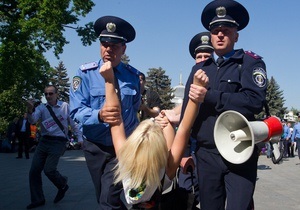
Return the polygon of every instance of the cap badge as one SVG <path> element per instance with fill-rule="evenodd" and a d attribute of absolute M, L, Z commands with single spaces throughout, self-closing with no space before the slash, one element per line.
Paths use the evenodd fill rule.
<path fill-rule="evenodd" d="M 221 6 L 217 8 L 216 9 L 216 14 L 218 17 L 219 18 L 225 17 L 226 15 L 226 8 L 222 6 Z"/>
<path fill-rule="evenodd" d="M 116 25 L 113 23 L 107 23 L 106 26 L 107 31 L 112 33 L 115 32 L 116 28 Z"/>
<path fill-rule="evenodd" d="M 208 44 L 209 40 L 209 37 L 205 35 L 206 36 L 201 36 L 201 40 L 202 44 Z"/>

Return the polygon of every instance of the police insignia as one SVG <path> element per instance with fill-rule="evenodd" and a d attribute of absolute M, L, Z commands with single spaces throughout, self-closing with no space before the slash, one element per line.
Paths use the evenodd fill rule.
<path fill-rule="evenodd" d="M 72 87 L 74 92 L 78 89 L 81 84 L 81 78 L 77 76 L 74 76 L 73 78 Z"/>
<path fill-rule="evenodd" d="M 264 87 L 266 85 L 267 81 L 267 77 L 266 73 L 264 69 L 260 67 L 258 67 L 253 69 L 253 80 L 255 84 L 259 87 Z"/>
<path fill-rule="evenodd" d="M 202 44 L 208 44 L 209 40 L 209 37 L 207 36 L 201 36 L 201 40 Z"/>

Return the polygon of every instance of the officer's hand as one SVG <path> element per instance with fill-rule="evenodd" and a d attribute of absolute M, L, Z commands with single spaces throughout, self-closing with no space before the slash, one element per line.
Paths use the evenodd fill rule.
<path fill-rule="evenodd" d="M 169 121 L 173 124 L 178 125 L 180 120 L 180 114 L 176 114 L 174 110 L 173 109 L 171 110 L 164 110 L 165 114 Z"/>
<path fill-rule="evenodd" d="M 189 98 L 194 101 L 199 102 L 203 102 L 206 94 L 207 90 L 206 88 L 198 85 L 192 84 L 191 83 L 189 94 Z"/>
<path fill-rule="evenodd" d="M 99 119 L 102 120 L 102 121 L 110 124 L 113 125 L 120 123 L 121 119 L 121 115 L 120 108 L 115 106 L 108 106 L 104 105 L 102 109 L 99 112 Z"/>
<path fill-rule="evenodd" d="M 161 127 L 162 128 L 164 128 L 168 125 L 169 121 L 165 114 L 165 110 L 162 110 L 159 114 L 159 115 L 155 117 L 155 122 L 159 124 Z"/>
<path fill-rule="evenodd" d="M 191 156 L 187 157 L 183 157 L 180 163 L 180 165 L 182 168 L 183 174 L 187 174 L 189 172 L 193 172 L 195 168 L 195 164 Z"/>

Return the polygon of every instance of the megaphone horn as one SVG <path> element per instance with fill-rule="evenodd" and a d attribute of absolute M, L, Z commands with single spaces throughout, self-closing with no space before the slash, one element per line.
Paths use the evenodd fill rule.
<path fill-rule="evenodd" d="M 263 121 L 256 121 L 250 122 L 241 114 L 235 111 L 230 110 L 223 113 L 219 116 L 216 122 L 214 129 L 214 137 L 216 146 L 222 156 L 228 161 L 235 164 L 239 164 L 243 163 L 249 159 L 253 152 L 254 148 L 254 144 L 265 141 L 267 141 L 272 137 L 279 135 L 281 135 L 283 129 L 281 123 L 279 119 L 275 117 L 270 117 Z"/>

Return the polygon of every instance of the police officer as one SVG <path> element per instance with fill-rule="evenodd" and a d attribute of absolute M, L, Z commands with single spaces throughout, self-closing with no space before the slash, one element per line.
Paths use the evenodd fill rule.
<path fill-rule="evenodd" d="M 246 27 L 249 21 L 249 15 L 247 10 L 238 2 L 231 0 L 216 0 L 209 3 L 203 10 L 201 19 L 203 25 L 211 34 L 211 41 L 214 48 L 213 56 L 205 61 L 197 64 L 193 68 L 186 85 L 185 95 L 183 105 L 182 116 L 187 103 L 189 88 L 195 72 L 200 69 L 204 70 L 209 78 L 209 84 L 207 88 L 202 88 L 201 92 L 203 101 L 200 105 L 199 113 L 192 129 L 192 137 L 197 139 L 196 159 L 198 176 L 200 200 L 201 210 L 215 210 L 224 209 L 241 210 L 251 209 L 252 201 L 257 175 L 257 168 L 258 154 L 256 146 L 252 155 L 245 163 L 239 164 L 234 164 L 226 161 L 220 154 L 215 144 L 213 132 L 217 117 L 223 112 L 229 110 L 234 110 L 240 112 L 250 121 L 255 119 L 254 115 L 262 111 L 266 95 L 267 81 L 265 65 L 260 56 L 250 52 L 245 52 L 243 49 L 235 50 L 234 45 L 238 40 L 238 31 Z"/>
<path fill-rule="evenodd" d="M 211 40 L 210 33 L 208 32 L 203 32 L 196 34 L 191 40 L 189 46 L 189 51 L 191 56 L 195 59 L 196 63 L 198 63 L 207 60 L 211 55 L 214 50 L 212 44 L 211 45 Z"/>
<path fill-rule="evenodd" d="M 294 124 L 293 128 L 293 132 L 291 138 L 291 144 L 295 144 L 293 143 L 296 142 L 296 146 L 298 153 L 298 157 L 300 161 L 300 114 L 298 114 L 298 122 Z"/>
<path fill-rule="evenodd" d="M 213 48 L 211 42 L 210 33 L 208 32 L 202 32 L 197 34 L 191 39 L 191 40 L 189 44 L 189 50 L 190 54 L 197 64 L 198 63 L 207 60 L 211 55 L 213 51 Z M 165 113 L 169 121 L 165 121 L 165 117 L 164 119 L 162 114 L 155 119 L 163 127 L 164 127 L 170 122 L 175 126 L 179 125 L 180 116 L 182 105 L 182 103 L 171 110 L 163 110 Z M 195 87 L 195 91 L 194 91 L 192 96 L 197 97 L 197 90 L 198 86 L 196 84 Z"/>
<path fill-rule="evenodd" d="M 194 154 L 196 145 L 196 141 L 193 137 L 190 140 L 190 146 L 186 152 L 187 157 L 184 157 L 181 162 L 180 170 L 178 176 L 178 184 L 180 195 L 178 198 L 180 209 L 196 209 L 199 202 L 199 188 L 197 178 L 196 167 L 193 171 L 189 170 L 184 172 L 185 167 L 185 163 L 191 160 L 196 162 Z M 202 32 L 195 35 L 191 40 L 189 45 L 189 49 L 190 55 L 194 58 L 196 63 L 199 63 L 206 60 L 211 57 L 214 50 L 211 41 L 210 32 Z"/>
<path fill-rule="evenodd" d="M 122 190 L 122 185 L 113 185 L 114 174 L 113 170 L 116 164 L 116 160 L 109 125 L 108 123 L 114 120 L 118 117 L 118 111 L 106 106 L 105 99 L 105 82 L 99 71 L 100 67 L 107 61 L 111 61 L 114 70 L 118 95 L 121 101 L 122 115 L 125 127 L 125 131 L 127 135 L 131 133 L 138 124 L 137 114 L 140 104 L 140 94 L 139 71 L 129 65 L 125 64 L 121 62 L 121 57 L 125 52 L 127 43 L 135 39 L 135 31 L 132 25 L 123 19 L 113 16 L 105 16 L 98 19 L 94 24 L 94 29 L 100 40 L 101 58 L 99 61 L 85 64 L 82 65 L 73 79 L 73 86 L 70 92 L 71 117 L 82 125 L 84 139 L 83 146 L 84 152 L 87 164 L 95 187 L 97 199 L 100 210 L 117 209 L 123 209 L 120 199 L 120 194 Z"/>

